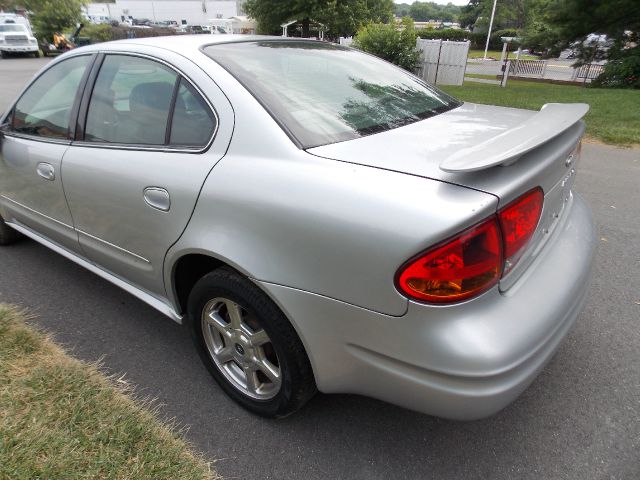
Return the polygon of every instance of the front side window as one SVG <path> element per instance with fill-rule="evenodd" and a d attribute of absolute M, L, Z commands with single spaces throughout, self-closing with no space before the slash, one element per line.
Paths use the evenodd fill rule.
<path fill-rule="evenodd" d="M 92 57 L 85 55 L 63 61 L 53 66 L 35 80 L 18 101 L 15 107 L 12 122 L 12 128 L 14 132 L 44 137 L 64 139 L 69 138 L 69 123 L 71 112 L 83 74 L 91 61 Z"/>
<path fill-rule="evenodd" d="M 85 140 L 95 142 L 103 142 L 123 144 L 152 145 L 165 145 L 168 119 L 178 75 L 172 70 L 157 62 L 143 58 L 123 55 L 107 55 L 101 67 L 92 94 L 88 109 L 85 130 Z"/>

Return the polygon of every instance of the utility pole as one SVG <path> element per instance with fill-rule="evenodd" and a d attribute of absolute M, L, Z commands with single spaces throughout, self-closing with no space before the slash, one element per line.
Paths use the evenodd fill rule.
<path fill-rule="evenodd" d="M 490 37 L 494 19 L 495 12 L 496 8 L 497 0 L 494 0 L 492 11 L 490 19 L 489 30 L 488 28 L 487 39 L 484 54 L 484 60 L 488 59 L 487 58 L 487 53 L 490 40 Z"/>

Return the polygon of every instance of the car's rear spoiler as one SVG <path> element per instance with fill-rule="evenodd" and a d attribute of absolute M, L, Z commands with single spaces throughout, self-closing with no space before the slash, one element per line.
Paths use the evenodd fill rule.
<path fill-rule="evenodd" d="M 549 103 L 544 105 L 540 111 L 522 123 L 486 141 L 472 147 L 460 150 L 440 163 L 440 169 L 449 172 L 468 172 L 480 170 L 503 164 L 511 164 L 524 154 L 558 135 L 580 120 L 589 111 L 589 105 L 580 103 L 570 104 Z"/>

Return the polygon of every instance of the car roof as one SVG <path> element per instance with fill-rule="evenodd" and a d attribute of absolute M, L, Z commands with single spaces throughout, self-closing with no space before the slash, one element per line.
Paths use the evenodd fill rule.
<path fill-rule="evenodd" d="M 291 41 L 309 40 L 305 39 L 286 37 L 258 35 L 234 34 L 219 35 L 195 34 L 193 35 L 176 35 L 130 39 L 125 39 L 101 43 L 81 48 L 84 50 L 113 50 L 117 49 L 121 46 L 153 46 L 183 54 L 187 51 L 196 51 L 205 46 L 215 44 L 252 41 L 268 40 Z"/>

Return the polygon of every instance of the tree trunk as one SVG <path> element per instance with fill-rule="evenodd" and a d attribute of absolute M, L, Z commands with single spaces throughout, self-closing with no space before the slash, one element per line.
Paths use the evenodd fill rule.
<path fill-rule="evenodd" d="M 309 38 L 310 34 L 310 21 L 309 17 L 305 17 L 302 22 L 302 37 L 305 38 Z"/>

